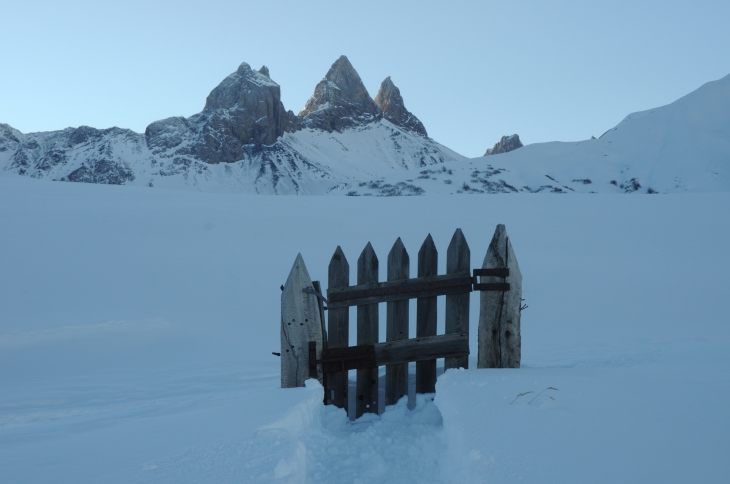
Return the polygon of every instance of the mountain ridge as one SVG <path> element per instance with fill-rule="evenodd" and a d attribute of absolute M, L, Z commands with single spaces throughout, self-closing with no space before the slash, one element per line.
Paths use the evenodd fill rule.
<path fill-rule="evenodd" d="M 519 143 L 516 137 L 505 137 L 484 157 L 469 159 L 431 140 L 421 122 L 405 108 L 399 89 L 386 77 L 375 99 L 371 98 L 351 63 L 344 55 L 335 61 L 298 116 L 281 104 L 280 89 L 265 66 L 256 71 L 244 63 L 210 92 L 204 110 L 190 117 L 174 117 L 152 122 L 142 134 L 120 128 L 96 129 L 85 126 L 44 133 L 22 133 L 8 125 L 0 124 L 0 170 L 20 175 L 55 180 L 96 183 L 144 185 L 194 190 L 265 194 L 307 194 L 394 195 L 504 193 L 665 193 L 689 191 L 730 191 L 730 76 L 707 83 L 669 105 L 630 114 L 599 138 L 577 142 L 538 143 L 510 150 Z"/>
<path fill-rule="evenodd" d="M 332 65 L 299 115 L 285 109 L 281 99 L 280 86 L 272 79 L 266 65 L 257 71 L 244 62 L 209 93 L 202 111 L 189 117 L 171 117 L 150 123 L 143 134 L 117 128 L 106 130 L 84 127 L 24 135 L 7 125 L 0 134 L 0 167 L 20 175 L 64 181 L 117 184 L 141 184 L 207 190 L 240 191 L 245 193 L 310 194 L 334 192 L 382 173 L 412 169 L 464 158 L 427 137 L 424 130 L 413 129 L 420 123 L 412 114 L 408 120 L 392 117 L 388 120 L 366 90 L 358 74 L 346 56 L 341 56 Z M 391 110 L 404 111 L 399 95 L 387 108 Z M 360 147 L 351 151 L 347 145 Z"/>

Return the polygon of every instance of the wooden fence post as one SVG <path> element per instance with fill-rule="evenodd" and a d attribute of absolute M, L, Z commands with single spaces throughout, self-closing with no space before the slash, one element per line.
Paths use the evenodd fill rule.
<path fill-rule="evenodd" d="M 340 308 L 328 310 L 327 348 L 349 347 L 349 308 Z M 325 395 L 325 401 L 338 407 L 347 409 L 348 397 L 348 384 L 347 372 L 329 373 L 326 378 L 327 388 Z M 328 288 L 339 288 L 349 286 L 349 264 L 340 246 L 338 246 L 331 259 L 328 270 Z"/>
<path fill-rule="evenodd" d="M 281 388 L 302 387 L 306 379 L 310 378 L 309 371 L 309 341 L 316 341 L 316 358 L 321 358 L 323 341 L 322 326 L 318 298 L 314 292 L 313 285 L 301 254 L 298 254 L 285 284 L 281 297 Z M 321 370 L 318 370 L 317 378 L 322 384 L 323 378 Z"/>
<path fill-rule="evenodd" d="M 445 334 L 460 332 L 469 333 L 469 305 L 470 293 L 446 295 L 446 308 Z M 447 274 L 451 274 L 461 272 L 470 272 L 470 250 L 465 238 L 461 230 L 457 228 L 452 238 L 447 250 Z M 446 370 L 452 368 L 468 368 L 468 356 L 456 357 L 446 358 L 444 368 Z"/>
<path fill-rule="evenodd" d="M 378 368 L 357 369 L 356 392 L 356 418 L 360 417 L 365 413 L 378 413 L 379 409 L 378 380 Z M 357 345 L 377 344 L 379 337 L 379 324 L 378 303 L 363 305 L 357 306 Z M 358 259 L 357 268 L 357 285 L 364 284 L 378 281 L 379 262 L 372 245 L 368 242 Z"/>
<path fill-rule="evenodd" d="M 386 342 L 409 338 L 409 300 L 404 300 L 387 302 Z M 385 405 L 392 405 L 408 393 L 408 363 L 402 363 L 386 366 Z M 398 238 L 389 253 L 388 257 L 387 280 L 391 281 L 409 279 L 409 256 L 400 238 Z"/>
<path fill-rule="evenodd" d="M 436 336 L 437 328 L 437 296 L 417 298 L 417 322 L 416 337 Z M 429 233 L 418 253 L 418 277 L 436 276 L 438 271 L 438 253 L 432 238 Z M 435 393 L 436 373 L 436 359 L 416 362 L 416 393 Z"/>
<path fill-rule="evenodd" d="M 519 368 L 521 357 L 520 312 L 522 289 L 522 276 L 512 247 L 504 225 L 500 224 L 496 228 L 495 232 L 482 265 L 482 269 L 509 269 L 509 275 L 505 278 L 493 276 L 481 276 L 481 283 L 510 283 L 509 291 L 495 292 L 481 292 L 478 344 L 478 368 Z"/>

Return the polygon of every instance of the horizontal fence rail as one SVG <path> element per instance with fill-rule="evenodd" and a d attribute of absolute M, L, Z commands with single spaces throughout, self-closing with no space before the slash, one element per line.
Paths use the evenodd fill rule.
<path fill-rule="evenodd" d="M 371 368 L 381 366 L 414 362 L 447 357 L 469 356 L 469 341 L 468 334 L 463 332 L 442 335 L 387 342 L 370 345 L 360 345 L 352 347 L 335 348 L 324 350 L 321 359 L 316 359 L 314 351 L 310 351 L 309 369 L 311 375 L 317 375 L 317 365 L 321 364 L 324 372 L 333 372 Z M 310 348 L 316 348 L 316 342 L 309 342 Z"/>
<path fill-rule="evenodd" d="M 411 299 L 415 298 L 467 293 L 472 291 L 473 279 L 468 272 L 453 274 L 415 278 L 377 283 L 372 283 L 333 289 L 328 289 L 328 308 L 337 308 Z"/>

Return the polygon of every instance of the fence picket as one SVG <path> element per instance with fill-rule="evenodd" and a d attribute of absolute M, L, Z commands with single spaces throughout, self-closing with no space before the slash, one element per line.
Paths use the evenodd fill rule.
<path fill-rule="evenodd" d="M 327 348 L 344 347 L 349 346 L 349 309 L 344 307 L 339 309 L 329 309 L 327 343 Z M 347 373 L 339 372 L 327 374 L 326 379 L 327 390 L 325 396 L 327 402 L 341 408 L 346 408 L 348 400 L 347 395 L 348 384 Z M 340 246 L 338 246 L 331 259 L 328 269 L 328 288 L 346 287 L 349 285 L 349 264 Z"/>
<path fill-rule="evenodd" d="M 417 322 L 416 337 L 436 336 L 437 328 L 437 296 L 417 298 Z M 432 238 L 429 233 L 418 253 L 418 277 L 436 276 L 438 268 L 438 253 Z M 436 380 L 436 359 L 416 362 L 416 393 L 434 393 Z"/>
<path fill-rule="evenodd" d="M 509 283 L 510 289 L 505 292 L 482 292 L 480 298 L 480 310 L 478 344 L 478 368 L 519 368 L 521 356 L 520 313 L 522 287 L 522 276 L 504 225 L 498 224 L 482 265 L 482 269 L 506 268 L 510 271 L 508 277 L 482 276 L 481 283 Z"/>
<path fill-rule="evenodd" d="M 386 341 L 392 341 L 409 338 L 409 304 L 408 300 L 387 302 Z M 392 405 L 408 393 L 408 363 L 386 366 L 385 405 Z M 400 238 L 397 238 L 388 256 L 387 280 L 391 281 L 409 278 L 410 263 L 408 254 Z"/>
<path fill-rule="evenodd" d="M 356 394 L 356 418 L 360 417 L 365 413 L 378 413 L 378 368 L 373 368 L 357 369 Z M 361 345 L 378 343 L 379 322 L 378 303 L 357 306 L 357 344 Z M 378 281 L 379 261 L 369 241 L 358 259 L 357 266 L 357 285 Z"/>
<path fill-rule="evenodd" d="M 460 332 L 469 333 L 469 300 L 470 294 L 462 294 L 446 295 L 446 308 L 445 333 L 453 333 Z M 463 233 L 460 228 L 457 228 L 452 238 L 447 250 L 447 266 L 446 270 L 447 274 L 451 274 L 466 271 L 470 271 L 470 250 Z M 468 356 L 461 357 L 453 357 L 445 359 L 444 369 L 457 368 L 468 368 Z"/>
<path fill-rule="evenodd" d="M 302 387 L 309 376 L 309 342 L 316 342 L 316 358 L 321 358 L 323 342 L 322 328 L 318 298 L 312 293 L 304 292 L 305 289 L 313 290 L 313 285 L 302 256 L 298 254 L 282 291 L 281 299 L 281 388 Z M 318 372 L 317 378 L 322 382 L 322 373 Z"/>

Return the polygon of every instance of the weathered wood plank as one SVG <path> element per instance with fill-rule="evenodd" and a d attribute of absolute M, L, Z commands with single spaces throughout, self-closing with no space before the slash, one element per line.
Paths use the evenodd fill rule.
<path fill-rule="evenodd" d="M 326 372 L 340 372 L 343 370 L 353 370 L 376 369 L 378 365 L 376 361 L 375 354 L 374 345 L 369 344 L 367 345 L 360 345 L 343 348 L 335 348 L 324 351 L 321 363 Z M 371 412 L 370 407 L 366 411 Z"/>
<path fill-rule="evenodd" d="M 417 319 L 416 336 L 420 338 L 424 337 L 435 336 L 437 328 L 437 296 L 423 297 L 417 299 Z M 438 269 L 438 252 L 429 233 L 418 253 L 418 278 L 436 276 Z M 416 365 L 416 393 L 434 393 L 436 380 L 436 359 L 424 361 L 419 361 Z"/>
<path fill-rule="evenodd" d="M 473 282 L 468 269 L 467 270 L 452 274 L 427 276 L 422 277 L 399 279 L 377 283 L 368 283 L 342 288 L 328 290 L 328 301 L 333 302 L 348 299 L 362 299 L 372 297 L 383 296 L 400 292 L 405 293 L 422 291 L 432 289 L 469 284 Z"/>
<path fill-rule="evenodd" d="M 316 357 L 321 358 L 323 339 L 318 298 L 314 294 L 302 292 L 306 288 L 313 288 L 312 282 L 302 257 L 298 254 L 281 294 L 281 382 L 282 388 L 300 387 L 304 385 L 304 381 L 309 378 L 309 341 L 316 341 Z M 321 383 L 323 379 L 322 372 L 318 371 L 318 378 Z"/>
<path fill-rule="evenodd" d="M 478 344 L 478 368 L 519 368 L 521 359 L 520 310 L 522 290 L 522 276 L 512 247 L 504 225 L 497 226 L 483 263 L 483 269 L 505 268 L 509 270 L 507 277 L 481 276 L 481 283 L 508 283 L 510 288 L 509 292 L 482 292 L 480 298 L 480 310 Z"/>
<path fill-rule="evenodd" d="M 462 294 L 471 292 L 473 279 L 468 271 L 463 271 L 458 273 L 443 275 L 438 275 L 377 283 L 361 284 L 342 289 L 328 290 L 329 308 L 337 308 L 341 307 L 411 299 L 422 297 L 429 297 L 452 294 Z"/>
<path fill-rule="evenodd" d="M 409 303 L 406 299 L 402 301 L 391 301 L 387 303 L 386 341 L 390 342 L 403 339 L 408 339 L 409 325 Z M 392 405 L 408 393 L 408 367 L 407 363 L 386 366 L 385 405 Z M 389 253 L 388 260 L 387 277 L 388 281 L 408 279 L 410 266 L 409 256 L 400 238 L 398 238 Z"/>
<path fill-rule="evenodd" d="M 377 368 L 358 369 L 356 384 L 356 418 L 360 417 L 365 413 L 378 413 L 379 394 L 378 389 L 378 372 Z M 366 345 L 378 343 L 379 322 L 378 303 L 363 305 L 357 306 L 357 345 Z M 379 262 L 372 245 L 368 242 L 358 259 L 357 268 L 357 285 L 378 282 Z"/>
<path fill-rule="evenodd" d="M 445 330 L 446 334 L 460 332 L 469 333 L 469 294 L 458 294 L 456 295 L 447 295 L 446 300 L 446 311 Z M 461 230 L 457 228 L 452 238 L 447 250 L 447 274 L 452 274 L 470 270 L 470 250 L 465 238 Z M 468 368 L 468 356 L 447 358 L 444 365 L 445 369 L 456 368 Z"/>
<path fill-rule="evenodd" d="M 446 357 L 458 357 L 469 356 L 469 334 L 461 332 L 428 337 L 394 341 L 376 344 L 374 349 L 377 365 L 394 365 Z"/>
<path fill-rule="evenodd" d="M 371 345 L 361 345 L 345 348 L 332 348 L 323 352 L 323 358 L 317 362 L 324 367 L 327 372 L 337 372 L 342 370 L 363 369 L 386 365 L 414 362 L 421 362 L 438 358 L 461 356 L 465 356 L 469 354 L 468 334 L 464 333 L 451 333 L 451 334 L 399 340 Z"/>
<path fill-rule="evenodd" d="M 328 308 L 327 348 L 345 347 L 349 346 L 349 308 L 336 309 Z M 331 259 L 328 269 L 328 288 L 337 288 L 349 286 L 349 264 L 340 246 L 338 246 Z M 325 394 L 325 401 L 341 408 L 346 408 L 347 402 L 347 375 L 341 372 L 334 374 L 328 374 L 326 378 L 327 386 Z"/>

